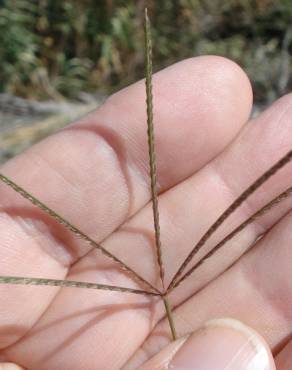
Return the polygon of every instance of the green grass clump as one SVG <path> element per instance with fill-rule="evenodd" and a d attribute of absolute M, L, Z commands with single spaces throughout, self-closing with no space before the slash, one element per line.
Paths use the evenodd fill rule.
<path fill-rule="evenodd" d="M 291 59 L 292 39 L 292 2 L 288 0 L 182 0 L 174 2 L 167 1 L 99 0 L 66 0 L 62 1 L 44 0 L 37 2 L 30 0 L 0 0 L 0 91 L 33 98 L 78 98 L 81 91 L 108 94 L 142 77 L 144 72 L 143 39 L 143 9 L 147 4 L 154 26 L 153 38 L 156 69 L 159 69 L 180 59 L 203 54 L 219 54 L 233 59 L 246 69 L 254 85 L 256 101 L 266 103 L 289 90 L 292 85 L 292 63 Z"/>

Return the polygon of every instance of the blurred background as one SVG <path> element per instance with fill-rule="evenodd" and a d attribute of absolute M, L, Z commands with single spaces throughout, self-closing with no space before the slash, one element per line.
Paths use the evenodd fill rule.
<path fill-rule="evenodd" d="M 144 76 L 144 45 L 143 22 L 144 6 L 148 7 L 153 27 L 154 69 L 158 70 L 181 59 L 204 54 L 217 54 L 233 59 L 245 69 L 253 84 L 255 100 L 255 112 L 260 111 L 278 97 L 292 89 L 292 0 L 182 0 L 166 1 L 136 0 L 0 0 L 0 161 L 3 161 L 42 137 L 93 109 L 108 95 Z"/>

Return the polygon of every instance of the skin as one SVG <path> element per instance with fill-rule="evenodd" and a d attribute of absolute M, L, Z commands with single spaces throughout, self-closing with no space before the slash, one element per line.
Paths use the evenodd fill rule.
<path fill-rule="evenodd" d="M 170 280 L 188 252 L 206 229 L 241 191 L 292 147 L 291 115 L 292 111 L 292 95 L 280 99 L 253 121 L 248 121 L 252 104 L 252 91 L 247 76 L 236 64 L 224 58 L 209 56 L 185 60 L 154 75 L 154 107 L 161 229 L 166 282 Z M 144 81 L 131 86 L 112 96 L 96 112 L 45 140 L 3 166 L 0 170 L 119 257 L 154 284 L 159 284 L 153 248 L 153 223 L 149 189 Z M 119 369 L 136 369 L 170 342 L 169 330 L 164 319 L 163 305 L 155 298 L 110 292 L 40 287 L 0 286 L 0 359 L 17 363 L 30 370 Z M 246 229 L 169 296 L 173 305 L 178 306 L 174 318 L 180 337 L 197 329 L 206 321 L 216 317 L 231 317 L 241 320 L 261 334 L 273 351 L 279 370 L 286 370 L 285 364 L 292 360 L 290 337 L 292 325 L 291 219 L 288 214 L 292 200 L 288 200 Z M 65 278 L 134 287 L 135 283 L 112 263 L 72 235 L 3 184 L 0 188 L 1 209 L 0 220 L 0 270 L 3 275 L 31 276 L 61 279 Z M 292 165 L 288 165 L 233 215 L 204 248 L 208 249 L 236 225 L 274 196 L 291 185 Z M 269 230 L 267 234 L 250 249 L 258 237 Z"/>

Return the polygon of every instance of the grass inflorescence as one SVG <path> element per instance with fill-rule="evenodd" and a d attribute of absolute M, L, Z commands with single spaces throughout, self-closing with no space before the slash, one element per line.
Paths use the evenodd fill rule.
<path fill-rule="evenodd" d="M 159 211 L 157 179 L 154 126 L 152 82 L 152 51 L 150 23 L 146 9 L 145 16 L 145 33 L 146 65 L 147 129 L 149 156 L 149 174 L 152 202 L 156 258 L 161 287 L 156 287 L 149 282 L 122 260 L 96 242 L 81 230 L 27 191 L 4 174 L 0 174 L 0 180 L 34 205 L 50 216 L 60 224 L 101 252 L 108 258 L 115 262 L 120 268 L 137 282 L 141 289 L 137 289 L 120 286 L 78 281 L 48 279 L 35 277 L 0 276 L 0 284 L 42 285 L 47 286 L 72 287 L 113 291 L 117 291 L 127 294 L 139 294 L 150 296 L 160 297 L 164 304 L 166 314 L 173 339 L 177 339 L 177 334 L 171 305 L 167 296 L 187 279 L 193 272 L 230 240 L 252 222 L 270 210 L 277 204 L 292 194 L 292 187 L 290 187 L 270 201 L 239 225 L 220 241 L 193 266 L 190 266 L 193 259 L 209 239 L 236 209 L 242 205 L 253 193 L 282 168 L 292 159 L 292 151 L 290 151 L 252 183 L 249 187 L 238 196 L 235 200 L 217 219 L 204 234 L 185 259 L 171 280 L 170 284 L 166 288 L 164 273 L 163 248 L 160 236 Z"/>

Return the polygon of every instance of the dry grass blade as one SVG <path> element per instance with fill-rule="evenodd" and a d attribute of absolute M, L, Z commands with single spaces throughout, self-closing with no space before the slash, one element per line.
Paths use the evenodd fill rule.
<path fill-rule="evenodd" d="M 53 218 L 60 224 L 64 226 L 72 232 L 77 235 L 90 244 L 90 245 L 99 250 L 105 255 L 117 263 L 125 271 L 131 274 L 131 276 L 137 281 L 141 283 L 157 293 L 161 293 L 158 290 L 122 261 L 93 240 L 76 227 L 39 200 L 25 190 L 10 179 L 2 174 L 0 174 L 0 180 L 4 183 L 9 186 L 23 197 L 32 203 L 32 204 L 48 214 Z"/>
<path fill-rule="evenodd" d="M 123 287 L 100 284 L 87 282 L 64 280 L 51 279 L 37 278 L 19 277 L 9 276 L 0 276 L 0 284 L 28 285 L 48 286 L 65 287 L 85 288 L 90 289 L 103 290 L 121 292 L 137 294 L 144 295 L 159 296 L 158 293 L 144 291 L 142 290 Z"/>
<path fill-rule="evenodd" d="M 195 254 L 203 247 L 206 242 L 230 215 L 251 195 L 263 184 L 278 171 L 289 162 L 292 158 L 292 149 L 275 164 L 271 167 L 242 193 L 239 196 L 221 215 L 206 232 L 192 250 L 184 261 L 175 275 L 172 280 L 167 290 L 171 290 L 175 286 L 177 281 L 179 277 L 185 269 L 192 259 Z"/>
<path fill-rule="evenodd" d="M 145 37 L 146 59 L 146 93 L 147 115 L 147 124 L 148 128 L 147 132 L 148 138 L 149 160 L 151 187 L 152 203 L 154 223 L 156 251 L 160 277 L 163 289 L 164 289 L 164 269 L 163 265 L 161 244 L 160 235 L 159 212 L 158 208 L 157 175 L 155 147 L 154 134 L 153 111 L 152 77 L 152 45 L 151 36 L 150 21 L 147 14 L 147 8 L 145 11 Z"/>
<path fill-rule="evenodd" d="M 169 290 L 170 291 L 176 288 L 196 270 L 200 266 L 208 259 L 212 256 L 229 241 L 234 237 L 241 231 L 246 227 L 257 219 L 262 216 L 278 204 L 289 197 L 292 193 L 292 187 L 289 188 L 273 199 L 247 219 L 232 231 L 214 247 L 200 260 L 181 277 Z"/>

